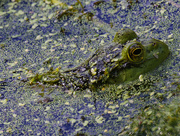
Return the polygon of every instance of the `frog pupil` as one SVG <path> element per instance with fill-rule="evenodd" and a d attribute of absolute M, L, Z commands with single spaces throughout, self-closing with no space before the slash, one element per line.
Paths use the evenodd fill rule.
<path fill-rule="evenodd" d="M 139 48 L 137 49 L 135 49 L 134 53 L 133 51 L 133 55 L 137 56 L 140 55 L 142 50 Z"/>

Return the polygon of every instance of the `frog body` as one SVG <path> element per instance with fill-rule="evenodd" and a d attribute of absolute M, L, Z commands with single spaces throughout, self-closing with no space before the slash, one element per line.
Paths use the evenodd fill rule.
<path fill-rule="evenodd" d="M 164 43 L 158 40 L 152 38 L 150 39 L 139 39 L 135 33 L 135 32 L 131 30 L 132 33 L 129 33 L 129 29 L 125 29 L 122 33 L 118 31 L 121 35 L 118 43 L 117 36 L 116 37 L 115 42 L 108 46 L 99 49 L 89 58 L 83 63 L 79 66 L 59 73 L 59 69 L 51 70 L 46 73 L 39 75 L 37 75 L 30 80 L 31 84 L 39 82 L 52 85 L 56 84 L 61 86 L 66 89 L 72 88 L 75 90 L 82 90 L 88 88 L 93 89 L 102 84 L 107 83 L 113 83 L 117 84 L 133 80 L 139 77 L 139 75 L 143 74 L 155 68 L 165 60 L 169 54 L 168 46 Z M 124 40 L 123 38 L 132 34 L 132 37 L 127 38 Z"/>

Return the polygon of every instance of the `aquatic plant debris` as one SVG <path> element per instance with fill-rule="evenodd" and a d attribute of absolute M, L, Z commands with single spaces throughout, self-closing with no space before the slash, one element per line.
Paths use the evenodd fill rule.
<path fill-rule="evenodd" d="M 133 3 L 131 8 L 122 9 L 122 5 L 117 2 L 117 10 L 109 1 L 93 6 L 94 1 L 81 1 L 83 6 L 99 17 L 108 24 L 112 24 L 115 31 L 123 27 L 128 27 L 135 31 L 138 36 L 145 38 L 152 37 L 156 39 L 160 39 L 168 45 L 171 51 L 169 58 L 160 67 L 149 73 L 143 75 L 143 81 L 136 80 L 127 84 L 103 86 L 96 92 L 90 92 L 88 89 L 81 92 L 71 90 L 67 90 L 63 93 L 60 88 L 56 86 L 50 86 L 43 89 L 44 85 L 31 86 L 27 86 L 27 76 L 29 77 L 40 72 L 44 73 L 50 69 L 50 67 L 65 69 L 76 67 L 90 56 L 99 47 L 102 39 L 106 45 L 111 44 L 114 36 L 104 30 L 99 28 L 92 23 L 84 19 L 80 22 L 72 16 L 68 17 L 64 16 L 62 20 L 58 21 L 55 14 L 62 8 L 49 3 L 46 3 L 42 0 L 35 1 L 33 0 L 22 0 L 19 2 L 13 2 L 9 0 L 0 0 L 0 45 L 3 44 L 0 48 L 0 102 L 0 135 L 43 135 L 47 134 L 54 135 L 116 135 L 124 133 L 140 134 L 144 132 L 142 128 L 147 125 L 149 126 L 146 132 L 155 135 L 167 132 L 171 135 L 179 134 L 178 123 L 174 120 L 178 120 L 179 90 L 180 90 L 179 79 L 180 75 L 179 70 L 179 42 L 179 8 L 164 0 L 160 1 L 154 1 L 152 4 L 147 1 L 141 0 L 137 3 Z M 76 2 L 70 0 L 66 1 L 59 1 L 71 5 Z M 25 13 L 24 14 L 14 15 L 21 10 Z M 161 129 L 151 122 L 158 121 L 157 124 Z M 72 43 L 77 45 L 77 47 L 70 47 Z M 39 25 L 32 30 L 33 24 Z M 35 40 L 38 35 L 42 38 Z M 20 80 L 11 77 L 20 77 Z M 178 5 L 179 1 L 173 0 Z M 161 120 L 153 120 L 157 117 Z M 38 94 L 44 93 L 43 97 Z M 31 18 L 36 12 L 37 15 Z M 162 15 L 160 10 L 164 10 Z M 164 128 L 168 128 L 163 132 Z M 162 113 L 159 116 L 158 112 Z"/>

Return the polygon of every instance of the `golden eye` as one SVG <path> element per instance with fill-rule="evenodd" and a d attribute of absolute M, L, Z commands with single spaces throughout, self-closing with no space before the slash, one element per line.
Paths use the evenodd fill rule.
<path fill-rule="evenodd" d="M 142 62 L 144 57 L 144 49 L 142 45 L 140 44 L 136 44 L 138 43 L 131 45 L 129 48 L 128 53 L 128 57 L 131 62 L 138 63 Z"/>

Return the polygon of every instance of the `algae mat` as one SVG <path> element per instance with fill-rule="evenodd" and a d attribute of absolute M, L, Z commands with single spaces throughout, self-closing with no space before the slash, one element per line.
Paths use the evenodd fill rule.
<path fill-rule="evenodd" d="M 175 135 L 179 134 L 180 127 L 179 120 L 179 91 L 180 87 L 179 82 L 180 41 L 179 37 L 180 33 L 180 16 L 179 1 L 155 0 L 150 2 L 141 0 L 128 2 L 124 0 L 113 3 L 110 1 L 101 2 L 95 1 L 81 1 L 86 10 L 93 13 L 105 22 L 111 24 L 114 30 L 124 27 L 128 27 L 134 30 L 140 36 L 145 38 L 152 37 L 164 41 L 170 48 L 171 54 L 167 60 L 157 69 L 144 75 L 139 79 L 128 84 L 112 85 L 99 88 L 96 92 L 91 92 L 87 90 L 75 92 L 72 89 L 62 93 L 60 86 L 51 86 L 43 88 L 42 86 L 31 86 L 27 85 L 26 78 L 34 73 L 42 73 L 52 67 L 56 68 L 60 66 L 64 69 L 75 67 L 85 60 L 100 46 L 108 45 L 114 39 L 112 35 L 94 25 L 92 22 L 85 19 L 77 20 L 76 16 L 65 16 L 58 20 L 56 15 L 68 7 L 63 5 L 59 6 L 49 1 L 37 0 L 22 0 L 18 2 L 14 2 L 2 0 L 0 3 L 0 87 L 0 134 L 3 135 L 99 135 L 161 135 L 169 133 L 169 135 Z M 76 3 L 76 1 L 70 0 L 66 3 L 69 5 Z"/>

